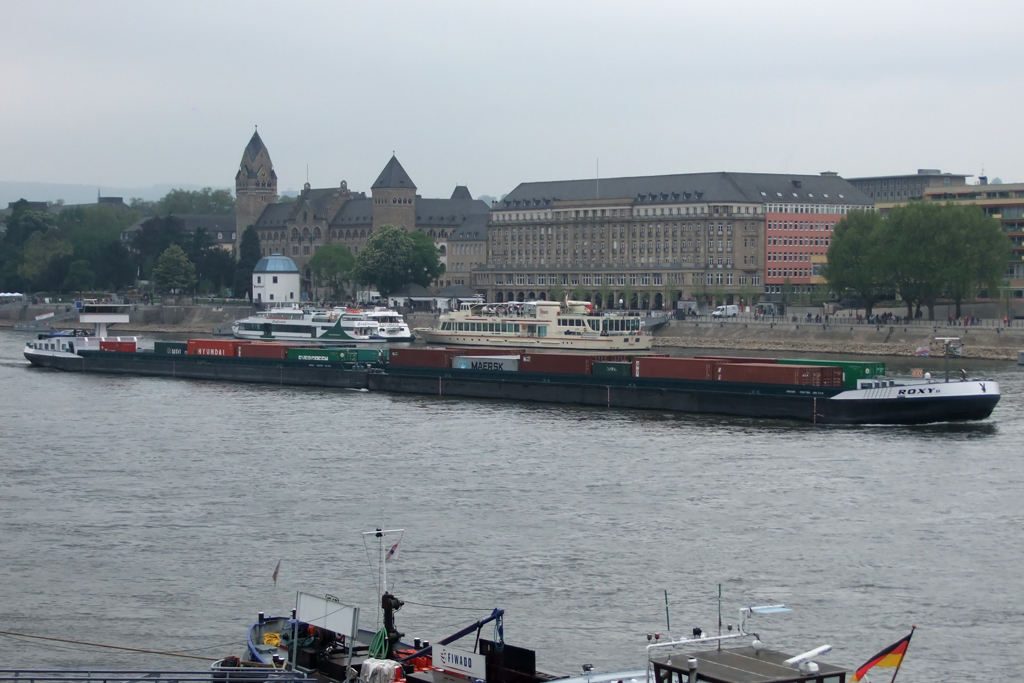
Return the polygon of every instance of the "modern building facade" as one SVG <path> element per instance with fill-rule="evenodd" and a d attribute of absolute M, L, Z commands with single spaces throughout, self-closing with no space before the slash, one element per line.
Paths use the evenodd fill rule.
<path fill-rule="evenodd" d="M 964 186 L 969 175 L 945 173 L 937 169 L 918 169 L 917 174 L 848 178 L 851 184 L 877 203 L 886 202 L 903 202 L 923 197 L 926 190 L 938 187 L 949 187 Z"/>
<path fill-rule="evenodd" d="M 793 177 L 787 186 L 774 188 L 766 197 L 765 211 L 766 231 L 765 278 L 765 294 L 772 298 L 784 294 L 787 287 L 795 294 L 810 294 L 823 289 L 825 285 L 820 268 L 827 260 L 827 253 L 835 226 L 851 209 L 872 209 L 873 202 L 849 182 L 830 171 L 816 176 Z"/>
<path fill-rule="evenodd" d="M 767 218 L 783 223 L 786 216 L 799 216 L 806 222 L 812 212 L 837 219 L 851 207 L 870 206 L 870 201 L 836 174 L 810 176 L 718 172 L 714 173 L 523 183 L 492 207 L 489 224 L 487 265 L 475 270 L 473 288 L 491 301 L 551 298 L 563 293 L 593 301 L 601 307 L 670 307 L 679 300 L 748 304 L 766 290 Z M 791 226 L 779 225 L 780 235 L 795 231 Z"/>
<path fill-rule="evenodd" d="M 346 181 L 333 188 L 311 188 L 307 182 L 302 192 L 294 201 L 278 203 L 277 177 L 267 149 L 257 132 L 246 146 L 236 178 L 237 232 L 239 240 L 246 227 L 253 225 L 259 234 L 263 254 L 279 253 L 293 258 L 302 275 L 302 291 L 313 292 L 313 283 L 308 264 L 310 258 L 325 244 L 342 243 L 356 255 L 374 230 L 390 223 L 406 230 L 420 230 L 432 237 L 446 266 L 449 252 L 448 241 L 452 234 L 469 221 L 474 224 L 485 221 L 490 209 L 485 202 L 473 199 L 467 188 L 458 186 L 450 198 L 424 198 L 417 194 L 417 188 L 396 157 L 391 158 L 371 186 L 370 195 L 350 190 Z M 436 284 L 441 286 L 452 284 L 452 278 L 447 275 Z"/>

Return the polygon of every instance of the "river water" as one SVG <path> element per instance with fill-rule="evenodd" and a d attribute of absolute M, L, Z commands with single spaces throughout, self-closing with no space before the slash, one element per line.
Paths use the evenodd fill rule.
<path fill-rule="evenodd" d="M 388 565 L 389 586 L 408 603 L 396 616 L 401 631 L 435 641 L 499 605 L 505 609 L 505 641 L 537 650 L 540 668 L 569 675 L 587 661 L 602 669 L 643 668 L 646 633 L 665 632 L 665 590 L 674 635 L 717 630 L 718 586 L 722 585 L 723 622 L 735 623 L 741 605 L 785 602 L 793 613 L 758 617 L 752 628 L 771 646 L 795 653 L 829 642 L 835 650 L 820 660 L 853 668 L 918 625 L 900 681 L 1001 680 L 1024 672 L 1024 489 L 1024 372 L 1013 364 L 974 362 L 969 371 L 1001 381 L 1003 398 L 990 420 L 979 424 L 912 427 L 825 427 L 796 423 L 180 380 L 69 374 L 29 368 L 20 353 L 27 335 L 0 331 L 0 602 L 3 630 L 210 657 L 241 652 L 245 630 L 259 611 L 282 613 L 294 605 L 296 591 L 331 594 L 362 608 L 361 626 L 376 625 L 377 549 L 360 535 L 381 524 L 406 530 L 399 557 Z M 7 668 L 197 668 L 204 662 L 7 637 Z M 893 363 L 903 373 L 920 360 Z"/>

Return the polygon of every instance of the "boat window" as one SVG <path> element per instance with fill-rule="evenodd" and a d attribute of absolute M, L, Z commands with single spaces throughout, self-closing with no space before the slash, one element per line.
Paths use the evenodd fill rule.
<path fill-rule="evenodd" d="M 595 331 L 599 331 L 600 327 L 600 320 L 587 320 L 588 324 L 591 329 Z"/>
<path fill-rule="evenodd" d="M 518 324 L 513 324 L 515 334 L 520 332 L 520 325 Z"/>
<path fill-rule="evenodd" d="M 538 326 L 538 336 L 542 337 L 546 337 L 547 335 L 547 326 L 545 325 L 542 325 Z"/>

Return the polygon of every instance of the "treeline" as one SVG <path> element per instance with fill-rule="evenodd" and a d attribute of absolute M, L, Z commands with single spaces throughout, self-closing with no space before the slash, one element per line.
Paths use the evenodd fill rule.
<path fill-rule="evenodd" d="M 873 211 L 852 211 L 837 224 L 828 252 L 824 275 L 833 292 L 861 300 L 868 316 L 875 303 L 899 297 L 907 307 L 907 317 L 915 317 L 915 308 L 927 307 L 929 320 L 934 320 L 934 308 L 940 297 L 956 302 L 956 316 L 960 318 L 962 301 L 974 297 L 980 289 L 999 290 L 1011 252 L 1011 245 L 998 220 L 988 216 L 976 205 L 961 206 L 915 202 L 891 209 L 887 217 Z"/>
<path fill-rule="evenodd" d="M 100 204 L 67 208 L 57 213 L 35 210 L 24 200 L 16 203 L 5 221 L 5 231 L 0 237 L 0 289 L 6 291 L 71 293 L 84 291 L 123 290 L 133 285 L 137 279 L 150 280 L 160 289 L 203 293 L 246 295 L 251 293 L 251 271 L 259 254 L 258 237 L 253 229 L 248 237 L 248 260 L 241 264 L 243 272 L 231 251 L 219 247 L 203 227 L 189 233 L 178 214 L 230 214 L 234 212 L 234 200 L 229 191 L 205 189 L 198 191 L 173 190 L 156 203 L 133 199 L 130 210 Z M 173 246 L 189 264 L 184 276 L 168 265 L 158 270 L 159 258 Z M 149 215 L 127 242 L 122 241 L 122 232 Z M 174 273 L 176 277 L 167 280 L 166 273 Z"/>

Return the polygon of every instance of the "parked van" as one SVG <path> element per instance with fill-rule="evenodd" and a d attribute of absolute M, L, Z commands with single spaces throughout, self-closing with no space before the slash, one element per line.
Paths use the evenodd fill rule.
<path fill-rule="evenodd" d="M 734 317 L 738 316 L 739 310 L 739 305 L 722 305 L 717 307 L 711 315 L 716 318 L 730 317 Z"/>

